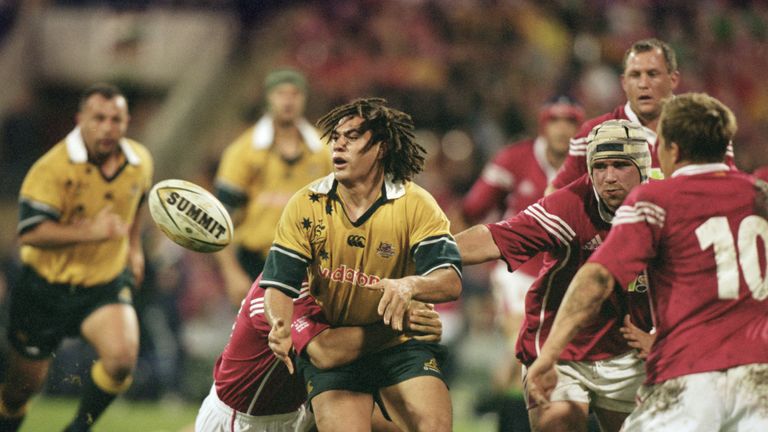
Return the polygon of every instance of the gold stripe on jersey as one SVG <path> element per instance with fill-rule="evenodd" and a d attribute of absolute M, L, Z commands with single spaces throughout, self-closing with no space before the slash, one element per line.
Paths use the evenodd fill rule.
<path fill-rule="evenodd" d="M 302 135 L 306 144 L 303 155 L 295 161 L 285 161 L 272 144 L 273 131 L 268 138 L 264 136 L 265 123 L 263 118 L 258 124 L 245 132 L 224 151 L 216 177 L 216 196 L 230 209 L 244 206 L 244 219 L 239 223 L 235 232 L 235 242 L 248 250 L 266 254 L 274 238 L 274 228 L 277 224 L 283 209 L 294 193 L 307 184 L 331 171 L 331 157 L 328 148 L 312 137 L 307 129 Z"/>
<path fill-rule="evenodd" d="M 87 151 L 77 128 L 66 139 L 58 143 L 35 163 L 25 177 L 20 191 L 18 232 L 22 233 L 47 220 L 68 224 L 86 218 L 92 218 L 107 205 L 128 224 L 132 224 L 139 206 L 152 183 L 153 162 L 147 149 L 135 141 L 124 139 L 120 144 L 126 162 L 111 179 L 105 178 L 98 167 L 87 161 Z M 126 267 L 129 241 L 127 237 L 108 241 L 81 243 L 59 248 L 42 248 L 26 245 L 21 247 L 21 260 L 49 282 L 86 286 L 98 285 L 114 279 Z"/>
<path fill-rule="evenodd" d="M 298 191 L 288 204 L 278 225 L 274 244 L 268 256 L 260 286 L 277 288 L 290 296 L 295 297 L 303 279 L 308 278 L 311 293 L 322 307 L 330 325 L 364 325 L 381 321 L 377 308 L 382 293 L 365 288 L 383 278 L 398 278 L 416 274 L 425 275 L 439 268 L 452 268 L 461 275 L 461 262 L 459 252 L 449 230 L 449 221 L 430 194 L 414 183 L 393 183 L 387 180 L 376 203 L 357 222 L 350 221 L 336 192 L 336 183 L 332 174 Z"/>

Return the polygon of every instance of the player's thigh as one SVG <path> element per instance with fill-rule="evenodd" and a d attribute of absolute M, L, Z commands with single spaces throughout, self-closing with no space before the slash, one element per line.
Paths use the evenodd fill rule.
<path fill-rule="evenodd" d="M 633 432 L 656 431 L 663 432 L 694 432 L 719 431 L 724 418 L 723 402 L 725 394 L 724 373 L 718 372 L 710 372 L 673 378 L 658 384 L 641 386 L 637 393 L 639 405 L 625 420 L 622 432 Z"/>
<path fill-rule="evenodd" d="M 605 414 L 603 418 L 607 424 L 614 417 L 611 413 L 623 413 L 628 414 L 636 408 L 636 393 L 646 378 L 644 362 L 637 357 L 637 352 L 633 350 L 628 352 L 608 359 L 590 362 L 572 362 L 573 366 L 580 372 L 582 378 L 592 395 L 591 405 L 595 408 L 600 408 Z"/>
<path fill-rule="evenodd" d="M 537 406 L 529 409 L 529 419 L 532 430 L 540 432 L 586 432 L 587 428 L 587 420 L 590 406 L 586 403 L 570 401 L 554 401 L 544 406 Z"/>
<path fill-rule="evenodd" d="M 731 409 L 723 426 L 723 432 L 768 431 L 768 364 L 749 364 L 730 368 L 727 373 L 726 395 L 733 395 L 732 399 L 728 405 Z"/>
<path fill-rule="evenodd" d="M 119 368 L 132 367 L 138 354 L 139 340 L 139 330 L 138 319 L 132 303 L 132 292 L 135 282 L 130 272 L 124 271 L 113 280 L 105 284 L 88 289 L 89 295 L 87 299 L 89 305 L 80 324 L 80 333 L 97 351 L 99 358 L 103 360 L 108 371 L 113 368 Z"/>
<path fill-rule="evenodd" d="M 380 394 L 388 413 L 397 424 L 407 430 L 450 431 L 452 426 L 452 405 L 447 386 L 441 379 L 433 376 L 418 376 L 380 390 Z"/>
<path fill-rule="evenodd" d="M 320 432 L 345 431 L 353 432 L 358 431 L 371 431 L 371 417 L 373 410 L 373 398 L 371 394 L 353 392 L 344 390 L 328 390 L 317 395 L 311 400 L 317 427 Z"/>
<path fill-rule="evenodd" d="M 137 316 L 135 310 L 131 305 L 112 303 L 100 307 L 87 316 L 81 326 L 81 332 L 83 336 L 94 348 L 101 359 L 105 361 L 126 362 L 130 363 L 134 362 L 138 353 L 139 339 L 139 329 Z"/>

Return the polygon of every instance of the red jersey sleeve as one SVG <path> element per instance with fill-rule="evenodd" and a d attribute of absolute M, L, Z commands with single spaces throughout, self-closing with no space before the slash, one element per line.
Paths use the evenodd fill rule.
<path fill-rule="evenodd" d="M 498 247 L 502 257 L 508 265 L 511 272 L 540 252 L 550 251 L 560 247 L 572 241 L 575 235 L 572 228 L 559 215 L 562 203 L 569 201 L 562 199 L 567 192 L 563 191 L 558 191 L 530 206 L 516 215 L 497 223 L 487 225 L 494 241 Z"/>
<path fill-rule="evenodd" d="M 326 320 L 321 308 L 310 295 L 306 296 L 297 300 L 294 305 L 294 320 L 292 326 L 292 338 L 295 351 L 300 355 L 312 339 L 326 329 L 330 328 L 330 324 Z"/>
<path fill-rule="evenodd" d="M 607 268 L 625 290 L 644 270 L 657 253 L 661 231 L 665 220 L 665 212 L 661 206 L 644 197 L 645 184 L 634 189 L 629 195 L 623 204 L 616 212 L 609 235 L 602 246 L 590 257 L 589 262 L 599 263 Z"/>

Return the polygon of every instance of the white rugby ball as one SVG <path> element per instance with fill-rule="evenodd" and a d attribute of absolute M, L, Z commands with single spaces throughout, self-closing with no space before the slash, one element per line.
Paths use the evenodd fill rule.
<path fill-rule="evenodd" d="M 176 179 L 159 181 L 150 191 L 148 200 L 150 213 L 154 221 L 163 233 L 176 243 L 186 248 L 199 252 L 214 252 L 220 250 L 229 244 L 233 238 L 233 224 L 227 211 L 218 199 L 202 187 L 187 181 Z"/>

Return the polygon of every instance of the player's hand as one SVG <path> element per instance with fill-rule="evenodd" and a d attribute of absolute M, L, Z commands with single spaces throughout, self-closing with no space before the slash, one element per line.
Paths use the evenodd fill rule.
<path fill-rule="evenodd" d="M 129 225 L 124 222 L 120 216 L 112 211 L 112 205 L 108 205 L 103 208 L 90 220 L 82 220 L 78 222 L 86 231 L 87 238 L 93 241 L 99 241 L 104 240 L 117 239 L 128 235 L 129 231 Z"/>
<path fill-rule="evenodd" d="M 405 313 L 411 302 L 413 295 L 413 289 L 406 278 L 400 279 L 383 279 L 372 285 L 368 286 L 368 289 L 379 291 L 383 294 L 378 306 L 378 312 L 383 318 L 384 324 L 389 325 L 396 331 L 403 331 L 403 321 Z"/>
<path fill-rule="evenodd" d="M 620 328 L 620 330 L 623 336 L 627 341 L 628 345 L 639 350 L 638 357 L 642 359 L 646 359 L 656 338 L 656 334 L 647 333 L 633 324 L 629 315 L 626 315 L 624 319 L 624 326 Z"/>
<path fill-rule="evenodd" d="M 531 366 L 528 370 L 526 377 L 529 396 L 535 403 L 541 406 L 545 406 L 549 403 L 551 395 L 557 384 L 557 373 L 555 367 L 556 360 L 540 356 Z"/>
<path fill-rule="evenodd" d="M 290 354 L 292 347 L 292 341 L 291 337 L 290 326 L 287 326 L 282 319 L 278 319 L 272 326 L 268 338 L 268 343 L 270 348 L 278 359 L 284 363 L 288 369 L 289 373 L 293 375 L 294 369 L 290 356 Z"/>
<path fill-rule="evenodd" d="M 439 313 L 434 310 L 433 304 L 426 304 L 418 302 L 411 303 L 418 306 L 409 308 L 405 324 L 406 330 L 406 334 L 417 340 L 428 342 L 440 342 L 442 334 L 442 324 Z"/>

